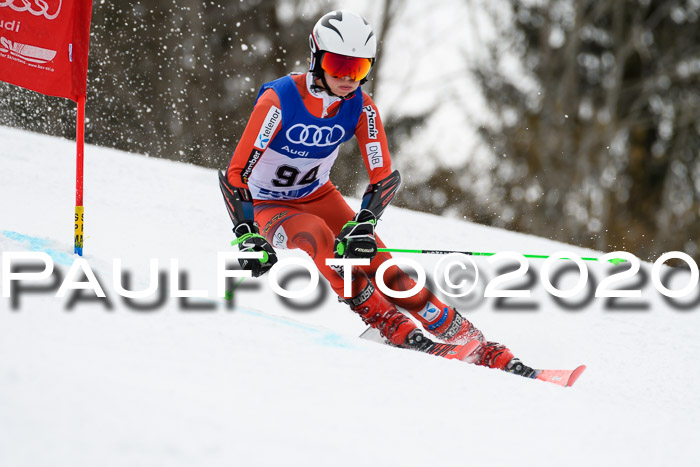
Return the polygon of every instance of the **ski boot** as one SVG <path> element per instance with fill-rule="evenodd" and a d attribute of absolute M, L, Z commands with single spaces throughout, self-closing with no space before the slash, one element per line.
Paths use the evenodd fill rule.
<path fill-rule="evenodd" d="M 345 300 L 341 300 L 348 304 L 352 310 L 358 314 L 366 324 L 378 330 L 382 336 L 395 346 L 403 346 L 406 344 L 409 334 L 417 328 L 413 321 L 402 313 L 379 292 L 366 277 L 359 277 L 363 286 L 361 290 L 355 297 Z"/>
<path fill-rule="evenodd" d="M 519 359 L 514 357 L 511 351 L 504 345 L 488 341 L 482 344 L 481 348 L 474 353 L 478 355 L 478 359 L 475 363 L 479 365 L 502 370 L 506 372 L 529 378 L 536 378 L 537 374 L 535 370 L 523 364 Z"/>

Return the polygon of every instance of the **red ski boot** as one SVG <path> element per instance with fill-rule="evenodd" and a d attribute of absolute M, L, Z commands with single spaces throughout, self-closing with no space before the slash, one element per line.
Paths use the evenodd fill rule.
<path fill-rule="evenodd" d="M 363 281 L 364 285 L 359 293 L 353 298 L 344 301 L 348 304 L 353 311 L 359 314 L 365 323 L 379 331 L 381 335 L 394 345 L 399 346 L 403 346 L 406 344 L 408 335 L 417 328 L 413 321 L 402 313 L 379 292 L 366 277 L 358 277 L 356 281 Z"/>
<path fill-rule="evenodd" d="M 477 365 L 486 366 L 492 368 L 504 370 L 509 362 L 514 358 L 512 352 L 505 346 L 495 342 L 487 341 L 482 344 L 482 346 L 473 353 L 480 358 L 475 362 Z"/>
<path fill-rule="evenodd" d="M 536 378 L 537 371 L 523 364 L 519 359 L 514 357 L 511 351 L 506 347 L 500 344 L 493 342 L 484 342 L 481 347 L 473 353 L 480 358 L 474 363 L 484 366 L 501 370 L 528 378 Z"/>

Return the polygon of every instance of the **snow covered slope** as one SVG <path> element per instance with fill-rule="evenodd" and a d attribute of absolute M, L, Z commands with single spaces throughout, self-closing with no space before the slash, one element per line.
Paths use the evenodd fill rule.
<path fill-rule="evenodd" d="M 486 369 L 374 344 L 357 338 L 363 323 L 323 288 L 316 297 L 286 305 L 264 279 L 244 281 L 235 294 L 233 309 L 215 296 L 217 252 L 229 251 L 232 237 L 214 171 L 90 146 L 86 151 L 85 256 L 109 299 L 96 301 L 88 290 L 56 299 L 56 289 L 74 260 L 72 255 L 74 143 L 0 127 L 0 251 L 5 252 L 46 251 L 58 268 L 40 292 L 15 291 L 14 298 L 0 300 L 0 466 L 130 466 L 487 465 L 491 466 L 700 465 L 700 436 L 699 291 L 671 306 L 651 285 L 649 264 L 626 287 L 642 289 L 642 298 L 613 301 L 592 297 L 590 290 L 559 303 L 543 288 L 539 275 L 543 260 L 530 260 L 531 280 L 513 280 L 508 287 L 532 289 L 531 298 L 500 300 L 483 298 L 483 284 L 494 278 L 506 262 L 491 263 L 485 258 L 475 259 L 482 276 L 475 293 L 455 303 L 491 339 L 505 343 L 529 365 L 553 368 L 587 364 L 589 368 L 573 388 L 566 389 Z M 377 231 L 391 247 L 459 249 L 547 254 L 565 250 L 584 256 L 601 255 L 550 241 L 390 207 Z M 173 257 L 187 278 L 187 288 L 208 292 L 208 299 L 189 299 L 185 305 L 172 297 L 147 309 L 137 309 L 114 292 L 113 259 L 120 258 L 136 290 L 148 286 L 150 257 L 165 271 Z M 610 274 L 612 266 L 587 263 L 593 287 Z M 555 285 L 564 290 L 576 281 L 577 273 L 568 270 Z M 441 259 L 414 256 L 429 272 Z M 687 282 L 687 274 L 675 275 L 675 289 Z M 303 287 L 306 278 L 291 279 L 288 288 Z M 304 257 L 301 253 L 284 251 L 280 257 Z"/>

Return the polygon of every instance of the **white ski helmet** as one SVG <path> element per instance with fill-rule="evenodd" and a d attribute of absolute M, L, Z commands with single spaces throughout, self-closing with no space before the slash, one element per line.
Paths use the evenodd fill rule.
<path fill-rule="evenodd" d="M 315 25 L 309 38 L 311 53 L 310 71 L 317 77 L 323 79 L 322 61 L 325 53 L 329 53 L 343 56 L 369 59 L 370 69 L 375 60 L 377 48 L 377 40 L 372 28 L 361 15 L 347 10 L 336 10 L 322 16 Z M 368 68 L 365 75 L 360 78 L 361 83 L 366 82 L 366 76 L 369 72 Z"/>

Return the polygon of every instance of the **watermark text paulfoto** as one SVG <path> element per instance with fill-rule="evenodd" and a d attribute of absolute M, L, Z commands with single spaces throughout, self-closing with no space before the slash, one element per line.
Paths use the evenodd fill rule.
<path fill-rule="evenodd" d="M 655 261 L 649 273 L 636 256 L 626 252 L 610 252 L 597 259 L 600 264 L 612 263 L 616 265 L 603 280 L 598 281 L 581 258 L 572 252 L 562 251 L 549 256 L 539 267 L 539 274 L 535 274 L 526 256 L 513 252 L 502 252 L 487 258 L 491 270 L 500 263 L 511 266 L 498 269 L 492 278 L 481 272 L 472 258 L 461 253 L 444 256 L 434 268 L 431 281 L 420 263 L 409 258 L 395 257 L 383 262 L 376 271 L 375 282 L 380 291 L 389 297 L 404 298 L 416 295 L 428 283 L 453 300 L 476 299 L 494 299 L 497 309 L 538 309 L 526 303 L 535 287 L 542 286 L 557 305 L 569 310 L 580 309 L 596 298 L 605 299 L 609 309 L 620 299 L 641 299 L 643 288 L 650 283 L 669 305 L 682 310 L 699 309 L 700 297 L 698 264 L 686 253 L 674 251 L 663 254 Z M 187 288 L 186 277 L 175 258 L 169 259 L 167 270 L 160 270 L 159 260 L 154 258 L 149 260 L 149 281 L 137 290 L 130 287 L 130 273 L 124 270 L 122 259 L 113 259 L 111 291 L 132 308 L 153 310 L 165 304 L 169 298 L 181 299 L 181 304 L 195 308 L 208 307 L 202 302 L 188 305 L 187 299 L 209 300 L 209 304 L 227 302 L 228 309 L 232 308 L 232 289 L 251 276 L 251 272 L 231 267 L 240 258 L 261 258 L 263 253 L 218 252 L 216 262 L 216 295 L 211 297 L 208 290 L 191 290 Z M 19 309 L 19 296 L 51 292 L 59 299 L 80 292 L 91 296 L 90 300 L 108 299 L 104 282 L 99 280 L 86 258 L 76 257 L 64 276 L 55 266 L 52 257 L 43 252 L 3 252 L 0 282 L 2 297 L 11 299 L 12 309 Z M 309 258 L 291 257 L 279 260 L 266 276 L 270 288 L 286 302 L 308 298 L 328 290 L 320 280 L 318 269 Z M 344 280 L 344 298 L 351 298 L 352 267 L 369 265 L 369 259 L 326 259 L 326 264 L 338 272 Z M 399 266 L 415 277 L 415 284 L 410 290 L 392 290 L 385 282 L 385 273 L 391 266 Z M 285 274 L 293 270 L 309 276 L 305 287 L 295 290 L 285 289 Z M 681 286 L 669 287 L 669 279 L 679 271 L 689 271 Z M 573 274 L 577 277 L 574 285 L 559 288 L 562 277 Z M 663 268 L 669 260 L 684 267 L 678 268 Z M 157 296 L 158 300 L 147 306 L 141 301 Z M 649 307 L 637 303 L 637 308 L 644 309 Z M 566 302 L 575 297 L 577 302 Z M 484 286 L 478 288 L 481 278 Z"/>

